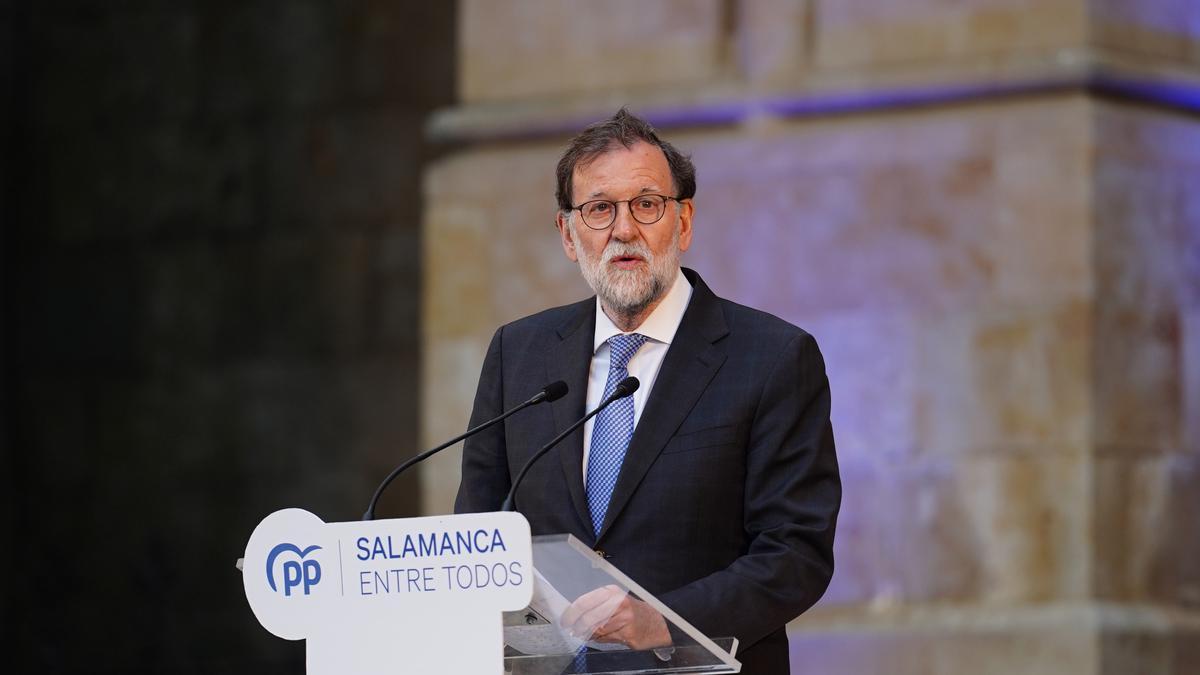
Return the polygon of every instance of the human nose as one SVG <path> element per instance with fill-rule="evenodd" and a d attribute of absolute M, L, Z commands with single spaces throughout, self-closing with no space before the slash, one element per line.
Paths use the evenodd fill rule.
<path fill-rule="evenodd" d="M 613 237 L 621 241 L 629 241 L 635 239 L 640 233 L 637 221 L 632 216 L 631 206 L 628 202 L 624 202 L 624 208 L 617 207 L 614 216 L 614 221 L 611 228 Z"/>

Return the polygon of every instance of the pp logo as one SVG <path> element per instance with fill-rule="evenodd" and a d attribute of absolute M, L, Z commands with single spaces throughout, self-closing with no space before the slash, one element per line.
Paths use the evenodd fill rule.
<path fill-rule="evenodd" d="M 302 550 L 294 544 L 282 543 L 274 547 L 270 552 L 266 561 L 266 574 L 268 583 L 272 591 L 278 592 L 274 574 L 274 570 L 276 558 L 285 553 L 292 553 L 298 557 L 294 560 L 285 560 L 281 567 L 283 579 L 283 592 L 285 596 L 291 596 L 293 590 L 302 585 L 304 595 L 309 595 L 312 587 L 319 583 L 321 576 L 321 568 L 319 562 L 315 559 L 304 560 L 312 551 L 321 550 L 320 546 L 314 545 Z"/>

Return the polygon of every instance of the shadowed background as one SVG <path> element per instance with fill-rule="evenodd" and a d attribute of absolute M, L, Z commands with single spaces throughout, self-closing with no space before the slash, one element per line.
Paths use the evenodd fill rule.
<path fill-rule="evenodd" d="M 796 673 L 1190 673 L 1200 667 L 1200 167 L 1200 6 L 1190 0 L 767 0 L 359 2 L 9 2 L 0 2 L 4 105 L 4 494 L 10 550 L 3 619 L 24 669 L 57 672 L 299 671 L 303 652 L 256 627 L 231 566 L 256 520 L 280 506 L 302 506 L 329 520 L 353 519 L 391 464 L 463 429 L 487 340 L 499 323 L 589 294 L 553 233 L 553 166 L 568 134 L 626 104 L 656 124 L 698 164 L 696 242 L 685 258 L 720 295 L 779 314 L 816 334 L 827 359 L 846 496 L 837 545 L 838 570 L 824 601 L 790 627 Z M 381 516 L 449 511 L 461 456 L 454 449 L 390 492 Z"/>
<path fill-rule="evenodd" d="M 454 3 L 270 1 L 76 2 L 54 0 L 0 4 L 4 66 L 4 486 L 7 562 L 3 626 L 16 651 L 15 672 L 303 672 L 303 644 L 277 640 L 256 624 L 233 566 L 257 520 L 283 506 L 302 506 L 332 521 L 357 518 L 379 479 L 400 459 L 417 451 L 420 165 L 434 153 L 421 131 L 430 109 L 454 100 Z M 416 475 L 393 486 L 379 513 L 416 515 Z"/>

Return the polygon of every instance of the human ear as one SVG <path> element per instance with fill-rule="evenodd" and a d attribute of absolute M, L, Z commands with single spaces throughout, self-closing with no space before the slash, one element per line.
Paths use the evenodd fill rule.
<path fill-rule="evenodd" d="M 571 230 L 569 222 L 571 215 L 567 212 L 559 211 L 556 217 L 556 226 L 559 231 L 562 245 L 566 256 L 573 262 L 578 262 L 578 257 L 576 247 L 576 243 L 571 234 Z"/>
<path fill-rule="evenodd" d="M 680 252 L 687 251 L 691 244 L 693 229 L 694 205 L 690 198 L 679 203 L 679 248 Z"/>

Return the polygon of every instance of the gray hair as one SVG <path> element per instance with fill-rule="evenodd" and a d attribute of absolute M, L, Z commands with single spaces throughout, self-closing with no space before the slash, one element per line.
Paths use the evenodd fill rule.
<path fill-rule="evenodd" d="M 580 164 L 585 165 L 618 144 L 630 149 L 636 142 L 645 142 L 659 148 L 665 154 L 677 194 L 669 195 L 681 200 L 692 198 L 696 192 L 695 168 L 689 156 L 683 154 L 667 141 L 661 140 L 651 125 L 623 107 L 609 119 L 590 125 L 572 139 L 557 165 L 556 174 L 557 183 L 556 197 L 560 211 L 569 211 L 573 205 L 572 185 L 574 170 Z"/>

